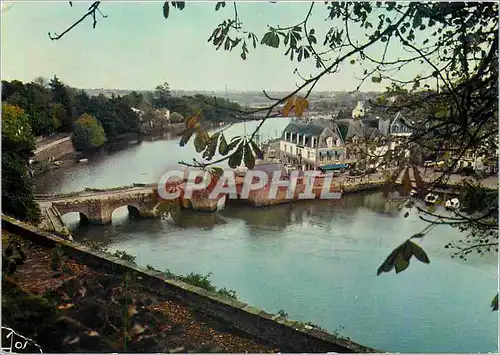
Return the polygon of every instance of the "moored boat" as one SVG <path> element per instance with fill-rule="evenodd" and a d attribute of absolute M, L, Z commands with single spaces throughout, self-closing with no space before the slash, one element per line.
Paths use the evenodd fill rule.
<path fill-rule="evenodd" d="M 446 209 L 449 210 L 454 210 L 459 209 L 460 205 L 460 202 L 458 198 L 453 198 L 451 199 L 446 201 L 445 206 Z"/>
<path fill-rule="evenodd" d="M 430 193 L 426 195 L 424 199 L 424 202 L 429 205 L 433 205 L 437 202 L 438 198 L 438 195 L 431 193 Z"/>

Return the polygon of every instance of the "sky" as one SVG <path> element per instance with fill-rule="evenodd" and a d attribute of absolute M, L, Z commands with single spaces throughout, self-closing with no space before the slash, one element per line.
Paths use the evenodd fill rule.
<path fill-rule="evenodd" d="M 171 8 L 169 19 L 164 19 L 162 12 L 163 2 L 133 2 L 103 1 L 100 7 L 107 18 L 98 18 L 97 28 L 93 29 L 90 17 L 58 41 L 49 40 L 48 33 L 61 32 L 84 14 L 91 2 L 74 1 L 71 8 L 67 1 L 45 2 L 39 1 L 31 2 L 2 2 L 1 35 L 1 67 L 3 80 L 17 79 L 27 83 L 38 76 L 50 78 L 56 75 L 69 86 L 80 88 L 95 88 L 149 90 L 167 81 L 172 89 L 185 90 L 226 90 L 245 91 L 292 91 L 301 80 L 293 73 L 296 67 L 304 77 L 318 73 L 313 60 L 303 63 L 291 62 L 284 54 L 285 50 L 259 46 L 255 50 L 251 49 L 246 62 L 240 58 L 240 51 L 236 49 L 231 52 L 216 49 L 206 41 L 216 26 L 224 20 L 233 17 L 233 10 L 229 1 L 224 9 L 214 12 L 215 2 L 188 2 L 184 10 L 180 11 Z M 302 21 L 311 3 L 297 1 L 273 3 L 262 1 L 238 3 L 240 17 L 246 27 L 254 31 L 261 38 L 268 26 L 288 26 Z M 315 88 L 319 91 L 349 91 L 355 89 L 363 70 L 361 65 L 351 65 L 348 60 L 339 73 L 323 78 Z M 327 14 L 324 2 L 317 2 L 309 26 L 315 27 L 318 40 L 322 44 L 326 30 L 332 26 L 332 20 L 324 21 Z M 371 83 L 369 79 L 362 91 L 382 91 L 385 85 Z M 404 55 L 396 45 L 390 52 L 395 56 Z M 364 35 L 353 30 L 353 37 Z M 417 68 L 410 70 L 412 76 L 417 72 Z"/>

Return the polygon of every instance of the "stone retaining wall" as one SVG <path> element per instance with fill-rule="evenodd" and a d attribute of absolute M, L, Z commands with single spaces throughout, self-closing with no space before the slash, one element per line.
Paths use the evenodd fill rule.
<path fill-rule="evenodd" d="M 316 329 L 309 329 L 300 323 L 284 319 L 238 301 L 227 299 L 205 290 L 180 281 L 167 279 L 160 273 L 143 269 L 120 259 L 72 242 L 64 240 L 30 225 L 21 222 L 2 214 L 2 228 L 10 232 L 49 248 L 61 246 L 65 254 L 97 268 L 109 269 L 118 272 L 132 272 L 142 279 L 142 284 L 161 294 L 173 296 L 185 302 L 192 307 L 223 320 L 238 329 L 252 335 L 276 344 L 285 352 L 321 352 L 374 353 L 379 351 L 374 349 L 362 346 L 351 341 L 337 338 L 330 334 Z"/>
<path fill-rule="evenodd" d="M 37 162 L 46 162 L 50 159 L 54 159 L 56 160 L 62 157 L 75 153 L 75 150 L 72 141 L 70 137 L 66 137 L 58 141 L 52 142 L 43 147 L 40 148 L 35 151 L 35 157 Z"/>

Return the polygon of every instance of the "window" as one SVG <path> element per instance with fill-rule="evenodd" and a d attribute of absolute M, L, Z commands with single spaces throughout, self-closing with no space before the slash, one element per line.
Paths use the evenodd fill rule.
<path fill-rule="evenodd" d="M 328 148 L 332 147 L 333 145 L 333 137 L 328 137 L 326 140 L 326 144 Z"/>

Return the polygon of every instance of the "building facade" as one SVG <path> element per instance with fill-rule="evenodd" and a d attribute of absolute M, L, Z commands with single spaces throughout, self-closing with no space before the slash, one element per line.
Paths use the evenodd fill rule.
<path fill-rule="evenodd" d="M 303 170 L 313 170 L 321 165 L 330 163 L 341 162 L 345 161 L 345 146 L 341 136 L 336 128 L 335 129 L 311 123 L 307 123 L 291 122 L 285 129 L 280 141 L 280 150 L 284 158 L 284 162 L 298 167 Z"/>

